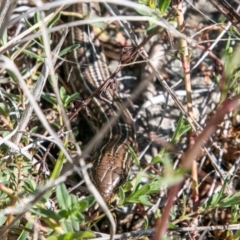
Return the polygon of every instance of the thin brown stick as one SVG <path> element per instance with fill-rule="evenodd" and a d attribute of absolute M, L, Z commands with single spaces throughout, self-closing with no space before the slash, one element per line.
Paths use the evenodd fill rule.
<path fill-rule="evenodd" d="M 238 30 L 240 30 L 240 16 L 235 10 L 228 2 L 229 1 L 223 0 L 210 0 L 210 1 L 215 8 L 220 12 L 230 21 L 231 21 L 234 26 L 237 27 Z"/>

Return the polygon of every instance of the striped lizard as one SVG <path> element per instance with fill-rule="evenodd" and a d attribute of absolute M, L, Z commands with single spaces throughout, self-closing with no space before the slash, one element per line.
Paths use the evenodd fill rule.
<path fill-rule="evenodd" d="M 132 157 L 129 152 L 129 147 L 136 148 L 136 138 L 134 124 L 132 117 L 128 110 L 124 109 L 118 118 L 117 122 L 111 126 L 109 122 L 111 118 L 118 115 L 118 111 L 122 108 L 122 103 L 115 89 L 109 87 L 97 95 L 96 94 L 87 106 L 90 118 L 86 112 L 82 113 L 90 125 L 96 133 L 100 129 L 106 124 L 109 124 L 109 130 L 103 138 L 102 145 L 93 154 L 90 161 L 93 165 L 90 171 L 90 177 L 98 190 L 105 200 L 110 200 L 115 190 L 125 182 L 129 173 Z M 99 41 L 88 24 L 83 27 L 75 27 L 70 30 L 70 38 L 71 44 L 80 44 L 79 48 L 73 52 L 72 56 L 75 66 L 70 77 L 70 82 L 74 91 L 78 91 L 83 100 L 87 98 L 101 86 L 105 81 L 109 81 L 110 75 L 103 50 Z M 71 6 L 71 10 L 75 15 L 71 17 L 71 21 L 82 19 L 99 13 L 99 5 L 95 3 L 79 3 Z"/>

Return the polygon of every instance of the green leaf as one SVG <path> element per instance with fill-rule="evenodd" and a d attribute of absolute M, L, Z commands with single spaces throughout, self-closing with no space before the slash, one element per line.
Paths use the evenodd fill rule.
<path fill-rule="evenodd" d="M 50 179 L 54 179 L 58 177 L 60 174 L 63 167 L 64 163 L 66 160 L 64 153 L 61 150 L 59 154 L 53 170 L 51 174 Z M 68 144 L 68 138 L 67 136 L 64 140 L 64 145 L 67 146 Z M 67 192 L 66 195 L 67 193 L 66 197 L 70 196 L 69 195 Z M 55 121 L 54 124 L 57 124 Z M 59 126 L 60 128 L 60 123 Z M 67 199 L 66 200 L 67 202 Z"/>
<path fill-rule="evenodd" d="M 22 96 L 20 96 L 18 95 L 5 92 L 4 94 L 8 97 L 11 98 L 12 101 L 19 102 L 23 101 Z"/>
<path fill-rule="evenodd" d="M 147 230 L 149 227 L 149 220 L 147 216 L 144 216 L 144 230 Z"/>
<path fill-rule="evenodd" d="M 36 24 L 40 22 L 41 20 L 40 12 L 36 12 L 34 15 L 34 23 Z"/>
<path fill-rule="evenodd" d="M 65 101 L 66 107 L 70 104 L 68 103 L 70 103 L 79 98 L 79 93 L 75 93 L 71 95 L 66 97 Z"/>
<path fill-rule="evenodd" d="M 63 55 L 67 54 L 67 53 L 77 49 L 80 47 L 80 44 L 75 44 L 70 46 L 69 46 L 60 51 L 59 56 L 63 56 Z"/>
<path fill-rule="evenodd" d="M 37 215 L 39 215 L 43 218 L 49 219 L 53 219 L 57 221 L 57 223 L 60 219 L 60 218 L 59 214 L 54 212 L 51 210 L 40 207 L 36 207 L 32 209 L 31 208 L 31 212 Z"/>
<path fill-rule="evenodd" d="M 23 186 L 26 191 L 30 193 L 33 193 L 36 189 L 37 185 L 36 187 L 36 182 L 32 179 L 28 179 L 24 182 L 24 186 Z"/>
<path fill-rule="evenodd" d="M 159 192 L 160 187 L 164 187 L 172 185 L 177 183 L 182 180 L 183 175 L 184 171 L 180 170 L 176 171 L 171 174 L 166 174 L 166 176 L 162 177 L 157 176 L 153 175 L 148 175 L 148 177 L 153 177 L 153 180 L 147 183 L 142 186 L 140 185 L 142 178 L 145 175 L 141 172 L 137 175 L 136 182 L 134 187 L 134 191 L 126 198 L 125 203 L 136 203 L 140 202 L 149 206 L 150 202 L 148 202 L 147 197 L 147 195 L 151 195 L 150 194 Z M 144 198 L 143 199 L 140 197 L 144 196 Z"/>
<path fill-rule="evenodd" d="M 225 189 L 229 182 L 231 178 L 231 177 L 232 176 L 228 175 L 225 180 L 223 186 L 220 191 L 211 196 L 202 206 L 204 208 L 211 208 L 216 207 L 219 202 L 223 197 L 225 190 Z"/>
<path fill-rule="evenodd" d="M 17 239 L 18 240 L 27 240 L 29 235 L 29 233 L 30 231 L 27 231 L 28 228 L 30 230 L 32 229 L 32 224 L 28 222 L 27 222 L 25 226 L 25 228 L 26 230 L 24 230 L 23 230 Z"/>
<path fill-rule="evenodd" d="M 57 121 L 55 121 L 51 124 L 56 127 L 58 129 L 60 129 L 62 126 L 60 122 L 56 120 Z"/>
<path fill-rule="evenodd" d="M 163 164 L 164 168 L 164 176 L 167 172 L 168 175 L 173 175 L 174 171 L 173 167 L 172 160 L 170 157 L 169 153 L 167 151 L 163 151 L 162 155 L 161 156 L 161 163 Z"/>
<path fill-rule="evenodd" d="M 219 193 L 216 193 L 210 197 L 205 203 L 203 203 L 202 207 L 204 208 L 215 207 L 217 205 L 219 198 Z"/>
<path fill-rule="evenodd" d="M 149 8 L 155 9 L 156 8 L 157 2 L 156 1 L 158 0 L 148 0 L 147 3 L 146 7 L 147 6 L 151 7 Z"/>
<path fill-rule="evenodd" d="M 2 225 L 6 222 L 7 218 L 6 216 L 1 216 L 0 219 L 0 226 L 4 226 Z"/>
<path fill-rule="evenodd" d="M 191 126 L 190 125 L 187 121 L 182 118 L 184 117 L 180 117 L 180 119 L 179 119 L 177 124 L 176 129 L 174 132 L 173 136 L 171 140 L 171 143 L 178 143 L 181 137 L 186 133 L 191 130 Z"/>
<path fill-rule="evenodd" d="M 95 201 L 94 197 L 92 196 L 86 197 L 86 198 L 79 201 L 78 200 L 76 196 L 71 194 L 72 195 L 68 195 L 68 196 L 63 203 L 58 205 L 62 208 L 58 213 L 61 217 L 63 219 L 71 219 L 72 227 L 76 230 L 78 230 L 79 226 L 79 222 L 81 222 L 85 219 L 81 212 L 82 212 L 86 209 L 92 206 L 92 205 Z M 62 199 L 62 192 L 65 192 L 66 194 L 66 188 L 64 191 L 64 187 L 61 187 L 62 190 L 60 192 L 57 188 L 57 199 Z"/>
<path fill-rule="evenodd" d="M 133 184 L 129 181 L 125 183 L 124 186 L 122 186 L 123 191 L 125 192 L 131 190 L 133 188 Z"/>
<path fill-rule="evenodd" d="M 58 215 L 61 219 L 65 219 L 65 220 L 69 218 L 69 214 L 68 210 L 64 209 L 62 209 L 58 211 Z"/>
<path fill-rule="evenodd" d="M 59 13 L 57 13 L 49 22 L 47 25 L 48 28 L 51 28 L 60 18 L 61 14 Z"/>
<path fill-rule="evenodd" d="M 41 62 L 45 61 L 43 60 L 45 59 L 41 56 L 33 52 L 26 49 L 23 49 L 22 52 L 28 56 L 29 56 Z"/>
<path fill-rule="evenodd" d="M 225 50 L 223 58 L 224 64 L 224 78 L 220 81 L 221 95 L 220 104 L 227 98 L 229 91 L 231 91 L 235 94 L 239 94 L 240 91 L 238 81 L 240 74 L 240 70 L 238 62 L 240 51 L 240 46 L 239 44 L 234 48 L 233 52 L 229 46 L 226 50 Z M 229 39 L 228 43 L 230 41 L 230 37 Z"/>
<path fill-rule="evenodd" d="M 149 182 L 148 184 L 146 184 L 140 188 L 132 194 L 125 200 L 128 202 L 138 202 L 140 197 L 149 193 L 151 189 Z"/>
<path fill-rule="evenodd" d="M 8 70 L 6 70 L 10 77 L 11 81 L 15 82 L 13 83 L 18 83 L 17 79 L 13 72 L 12 72 L 7 69 Z M 13 94 L 12 93 L 12 95 L 13 95 Z M 15 95 L 15 97 L 16 97 L 16 96 Z"/>
<path fill-rule="evenodd" d="M 71 216 L 71 224 L 75 232 L 76 231 L 80 231 L 80 226 L 79 221 L 80 223 L 84 218 L 83 215 L 80 213 L 78 214 L 82 216 L 81 219 L 82 219 L 82 220 L 78 220 L 80 219 L 80 216 L 79 218 L 75 216 Z"/>
<path fill-rule="evenodd" d="M 69 194 L 66 189 L 65 184 L 61 183 L 58 186 L 57 184 L 56 191 L 57 201 L 59 205 L 60 208 L 63 209 L 67 209 L 68 205 L 68 202 Z"/>
<path fill-rule="evenodd" d="M 231 207 L 237 204 L 239 204 L 240 200 L 240 192 L 237 192 L 225 198 L 220 201 L 219 200 L 218 206 L 221 207 Z"/>
<path fill-rule="evenodd" d="M 89 208 L 95 203 L 96 199 L 92 196 L 87 196 L 89 197 L 86 197 L 79 202 L 85 201 L 89 204 L 85 205 Z M 82 208 L 82 212 L 83 211 L 87 209 Z"/>
<path fill-rule="evenodd" d="M 223 186 L 219 192 L 219 195 L 217 201 L 216 205 L 218 203 L 224 194 L 226 188 L 231 180 L 231 175 L 229 175 L 231 174 L 227 175 L 224 181 Z"/>
<path fill-rule="evenodd" d="M 138 155 L 136 155 L 134 150 L 129 146 L 128 145 L 128 149 L 135 163 L 139 168 L 140 164 L 138 157 L 136 156 Z"/>
<path fill-rule="evenodd" d="M 68 202 L 68 210 L 70 214 L 71 215 L 75 215 L 73 214 L 77 213 L 81 211 L 81 205 L 84 205 L 84 208 L 86 204 L 85 202 L 83 203 L 79 203 L 78 205 L 78 201 L 76 196 L 74 195 L 69 195 Z"/>
<path fill-rule="evenodd" d="M 139 197 L 139 202 L 146 206 L 149 206 L 150 207 L 154 205 L 149 201 L 150 197 L 151 196 L 143 195 Z"/>
<path fill-rule="evenodd" d="M 169 6 L 171 1 L 172 0 L 161 0 L 159 3 L 159 9 L 162 14 L 164 14 Z"/>
<path fill-rule="evenodd" d="M 154 164 L 162 162 L 161 159 L 160 155 L 159 157 L 160 153 L 159 155 L 152 158 L 151 164 Z M 162 151 L 162 150 L 161 149 L 161 151 Z"/>
<path fill-rule="evenodd" d="M 178 212 L 178 208 L 180 208 L 176 205 L 173 205 L 170 212 L 170 221 L 174 221 L 176 219 Z"/>
<path fill-rule="evenodd" d="M 57 236 L 51 236 L 46 239 L 47 240 L 77 240 L 81 239 L 94 238 L 95 236 L 95 234 L 89 231 L 86 231 L 82 232 L 74 232 L 76 233 L 71 232 L 66 234 L 64 234 Z"/>
<path fill-rule="evenodd" d="M 168 224 L 168 228 L 170 229 L 174 229 L 179 227 L 178 226 L 170 222 Z"/>
<path fill-rule="evenodd" d="M 0 103 L 0 114 L 4 116 L 5 117 L 9 116 L 8 115 L 7 111 L 6 110 L 6 104 L 4 103 Z"/>
<path fill-rule="evenodd" d="M 75 221 L 76 225 L 77 223 L 77 226 L 79 226 L 79 222 L 83 222 L 85 219 L 84 215 L 80 212 L 76 211 L 76 208 L 75 211 L 71 212 L 71 216 L 70 216 L 73 222 L 73 226 Z M 74 227 L 75 230 L 77 230 L 77 227 Z"/>
<path fill-rule="evenodd" d="M 1 172 L 1 176 L 0 181 L 4 184 L 8 182 L 9 182 L 11 175 L 10 174 L 10 170 L 8 169 L 3 170 Z"/>
<path fill-rule="evenodd" d="M 119 195 L 120 199 L 118 204 L 120 205 L 118 206 L 122 206 L 125 200 L 125 194 L 122 187 L 120 185 L 119 190 Z"/>
<path fill-rule="evenodd" d="M 23 76 L 29 73 L 30 71 L 30 69 L 28 68 L 24 68 L 21 72 L 22 77 Z"/>
<path fill-rule="evenodd" d="M 74 195 L 70 194 L 68 200 L 68 204 L 67 204 L 69 209 L 71 209 L 75 207 L 78 201 L 77 197 Z"/>
<path fill-rule="evenodd" d="M 231 238 L 235 240 L 236 238 L 236 240 L 239 239 L 240 239 L 240 230 L 239 230 L 235 232 L 233 238 Z"/>
<path fill-rule="evenodd" d="M 143 177 L 147 177 L 147 174 L 141 171 L 137 174 L 137 175 L 134 187 L 132 193 L 133 195 L 134 193 L 139 187 Z"/>
<path fill-rule="evenodd" d="M 61 225 L 64 230 L 65 233 L 74 232 L 74 231 L 71 221 L 69 221 L 69 219 L 66 221 L 62 221 Z"/>
<path fill-rule="evenodd" d="M 8 41 L 7 29 L 5 30 L 4 30 L 1 37 L 0 42 L 2 46 L 6 45 L 6 44 Z"/>
<path fill-rule="evenodd" d="M 31 133 L 36 133 L 39 127 L 38 126 L 34 126 L 28 131 Z"/>
<path fill-rule="evenodd" d="M 93 196 L 90 196 L 86 197 L 78 202 L 78 210 L 81 211 L 81 212 L 86 210 L 86 209 L 91 207 L 95 202 L 95 198 Z"/>
<path fill-rule="evenodd" d="M 42 92 L 41 97 L 44 99 L 48 102 L 54 105 L 55 106 L 57 106 L 57 102 L 56 97 L 50 96 L 49 94 Z"/>
<path fill-rule="evenodd" d="M 93 196 L 90 196 L 85 199 L 83 199 L 80 201 L 77 200 L 76 196 L 72 195 L 70 195 L 72 200 L 71 202 L 71 206 L 69 208 L 69 214 L 75 222 L 76 219 L 79 223 L 80 222 L 84 220 L 84 216 L 80 213 L 82 212 L 86 209 L 90 207 L 94 202 L 95 200 Z"/>
<path fill-rule="evenodd" d="M 60 89 L 60 96 L 62 101 L 65 102 L 66 96 L 66 92 L 65 88 L 61 86 Z"/>
<path fill-rule="evenodd" d="M 6 131 L 2 133 L 2 136 L 5 137 L 9 135 L 11 133 L 8 131 Z"/>

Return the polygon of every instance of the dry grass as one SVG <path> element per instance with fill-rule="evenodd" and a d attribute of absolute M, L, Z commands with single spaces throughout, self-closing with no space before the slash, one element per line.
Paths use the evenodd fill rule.
<path fill-rule="evenodd" d="M 65 4 L 72 4 L 77 1 L 36 2 L 29 11 L 14 20 L 10 20 L 16 1 L 1 1 L 0 32 L 2 36 L 0 42 L 0 122 L 1 126 L 0 145 L 0 234 L 3 239 L 46 239 L 50 240 L 91 238 L 98 239 L 125 239 L 129 238 L 142 239 L 167 239 L 171 237 L 175 239 L 239 239 L 239 233 L 239 137 L 239 100 L 239 64 L 238 29 L 230 24 L 218 10 L 209 7 L 208 12 L 197 1 L 195 7 L 187 3 L 160 8 L 162 12 L 154 10 L 154 1 L 148 6 L 122 0 L 118 8 L 101 1 L 103 16 L 71 22 L 66 21 L 67 10 Z M 118 189 L 111 202 L 105 202 L 89 178 L 87 170 L 94 166 L 86 160 L 99 140 L 99 136 L 110 127 L 107 125 L 95 135 L 79 112 L 87 111 L 79 94 L 70 91 L 64 68 L 68 53 L 79 46 L 65 44 L 69 27 L 91 24 L 95 33 L 104 25 L 104 31 L 99 36 L 109 60 L 109 69 L 116 69 L 116 60 L 119 71 L 116 75 L 121 84 L 118 90 L 122 96 L 132 96 L 131 101 L 123 99 L 135 118 L 139 151 L 130 150 L 135 160 L 127 183 Z M 123 62 L 119 61 L 123 45 L 138 47 L 135 51 L 140 57 L 125 56 Z M 172 21 L 177 27 L 173 28 Z"/>

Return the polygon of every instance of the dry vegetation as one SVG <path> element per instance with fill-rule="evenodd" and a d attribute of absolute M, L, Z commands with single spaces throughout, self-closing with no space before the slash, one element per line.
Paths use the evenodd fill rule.
<path fill-rule="evenodd" d="M 239 126 L 240 122 L 239 113 L 239 33 L 240 17 L 237 13 L 238 1 L 228 1 L 231 7 L 224 11 L 224 0 L 211 1 L 215 6 L 206 0 L 192 1 L 119 1 L 117 6 L 120 13 L 111 5 L 101 2 L 102 16 L 85 20 L 84 24 L 91 23 L 91 28 L 101 41 L 107 58 L 110 71 L 114 72 L 117 66 L 123 66 L 116 76 L 119 83 L 118 92 L 134 118 L 137 132 L 138 149 L 130 149 L 134 159 L 130 175 L 124 186 L 120 187 L 110 202 L 104 202 L 89 180 L 87 170 L 92 165 L 88 161 L 100 132 L 94 133 L 89 125 L 80 113 L 88 110 L 78 92 L 72 92 L 67 78 L 71 78 L 71 72 L 66 73 L 65 66 L 69 52 L 78 47 L 67 43 L 67 33 L 73 23 L 67 21 L 68 10 L 65 4 L 73 4 L 75 1 L 26 1 L 30 10 L 20 15 L 20 1 L 9 1 L 1 0 L 0 15 L 0 158 L 0 231 L 1 239 L 45 239 L 49 240 L 82 239 L 239 239 L 240 231 L 240 222 L 239 201 L 240 197 L 239 164 L 240 159 Z M 139 57 L 131 57 L 132 51 Z M 123 55 L 123 47 L 127 47 Z"/>

